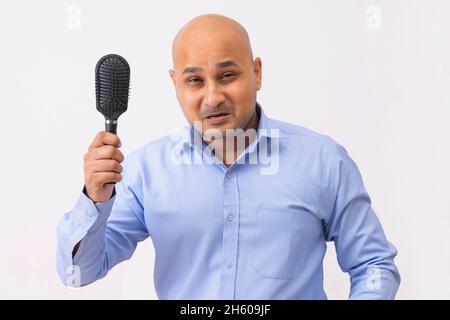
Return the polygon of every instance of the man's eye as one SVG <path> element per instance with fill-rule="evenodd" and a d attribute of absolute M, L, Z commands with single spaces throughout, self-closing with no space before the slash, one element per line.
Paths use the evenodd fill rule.
<path fill-rule="evenodd" d="M 191 78 L 187 80 L 187 83 L 190 84 L 196 84 L 201 83 L 201 79 L 197 78 Z"/>
<path fill-rule="evenodd" d="M 227 80 L 232 78 L 236 75 L 233 73 L 225 73 L 222 77 L 223 80 Z"/>

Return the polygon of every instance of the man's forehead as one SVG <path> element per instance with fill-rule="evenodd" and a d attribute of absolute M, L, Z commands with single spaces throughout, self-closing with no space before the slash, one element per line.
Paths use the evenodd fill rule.
<path fill-rule="evenodd" d="M 237 67 L 241 67 L 245 65 L 251 54 L 245 44 L 240 44 L 236 43 L 232 44 L 224 43 L 221 44 L 205 42 L 198 46 L 192 43 L 183 47 L 178 47 L 173 56 L 175 66 L 179 68 L 194 67 L 209 68 L 213 68 L 217 69 L 236 66 Z"/>

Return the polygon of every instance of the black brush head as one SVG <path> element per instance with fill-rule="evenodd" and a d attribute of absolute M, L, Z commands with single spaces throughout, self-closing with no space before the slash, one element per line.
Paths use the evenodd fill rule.
<path fill-rule="evenodd" d="M 103 114 L 106 120 L 117 120 L 119 116 L 127 110 L 129 96 L 130 74 L 130 68 L 128 62 L 121 56 L 114 54 L 110 54 L 101 58 L 97 63 L 95 73 L 96 97 L 96 107 L 99 112 Z"/>

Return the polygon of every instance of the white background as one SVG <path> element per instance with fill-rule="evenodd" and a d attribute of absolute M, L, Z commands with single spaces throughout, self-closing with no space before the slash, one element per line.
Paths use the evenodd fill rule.
<path fill-rule="evenodd" d="M 82 157 L 96 132 L 103 129 L 103 117 L 95 110 L 94 69 L 97 59 L 108 53 L 119 53 L 128 59 L 132 70 L 132 87 L 129 111 L 120 118 L 119 131 L 125 154 L 151 140 L 173 131 L 185 123 L 167 71 L 171 66 L 171 42 L 178 29 L 192 17 L 207 12 L 221 13 L 239 20 L 249 31 L 255 56 L 261 56 L 263 63 L 263 87 L 258 99 L 270 117 L 298 124 L 329 135 L 344 145 L 361 170 L 366 186 L 389 240 L 399 249 L 396 261 L 403 278 L 397 299 L 450 298 L 450 110 L 450 2 L 445 0 L 359 0 L 263 1 L 259 0 L 159 1 L 3 1 L 0 5 L 1 76 L 0 81 L 1 103 L 1 149 L 0 298 L 55 298 L 59 299 L 100 298 L 131 298 L 154 299 L 153 276 L 154 251 L 150 240 L 140 244 L 132 259 L 114 268 L 106 278 L 82 289 L 68 289 L 61 284 L 55 270 L 56 225 L 61 215 L 72 208 L 83 186 Z M 330 299 L 346 299 L 349 288 L 348 276 L 340 271 L 335 258 L 334 248 L 330 244 L 325 263 L 325 287 Z"/>

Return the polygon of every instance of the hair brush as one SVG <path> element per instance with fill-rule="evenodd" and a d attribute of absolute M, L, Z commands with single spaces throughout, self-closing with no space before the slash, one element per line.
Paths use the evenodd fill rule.
<path fill-rule="evenodd" d="M 96 109 L 105 116 L 105 131 L 116 134 L 117 130 L 118 117 L 127 110 L 129 96 L 130 78 L 130 68 L 128 62 L 122 57 L 116 54 L 110 54 L 101 58 L 96 65 L 95 74 L 96 100 Z"/>

